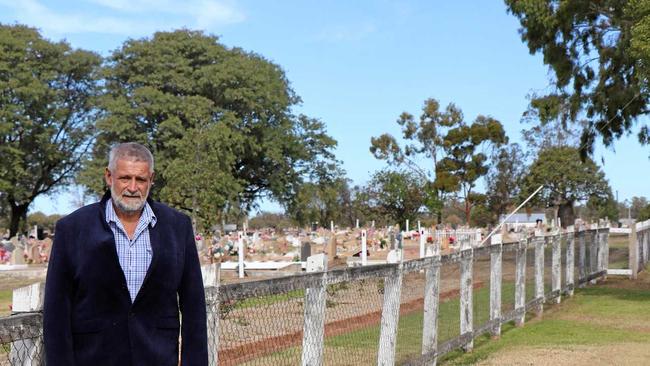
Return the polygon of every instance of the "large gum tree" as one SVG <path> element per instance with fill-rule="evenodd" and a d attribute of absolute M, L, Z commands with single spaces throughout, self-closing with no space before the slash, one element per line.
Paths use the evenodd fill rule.
<path fill-rule="evenodd" d="M 74 49 L 64 42 L 52 42 L 42 37 L 37 30 L 21 25 L 0 25 L 0 191 L 1 207 L 10 214 L 9 227 L 11 236 L 15 235 L 19 230 L 21 222 L 25 222 L 30 204 L 38 197 L 71 183 L 80 166 L 81 160 L 91 144 L 96 110 L 95 100 L 100 73 L 101 57 L 91 52 Z"/>
<path fill-rule="evenodd" d="M 322 121 L 292 113 L 292 109 L 301 101 L 291 88 L 283 70 L 260 55 L 220 44 L 217 37 L 197 31 L 179 30 L 171 32 L 159 32 L 148 38 L 128 40 L 107 59 L 105 66 L 105 93 L 101 101 L 102 114 L 97 124 L 98 136 L 90 158 L 78 180 L 95 193 L 101 193 L 105 189 L 100 175 L 107 162 L 106 156 L 111 144 L 124 141 L 137 141 L 149 147 L 155 156 L 157 177 L 152 193 L 156 197 L 187 211 L 206 228 L 233 214 L 244 214 L 254 206 L 257 198 L 265 196 L 283 203 L 291 200 L 298 188 L 310 175 L 316 167 L 332 163 L 335 141 L 326 134 Z"/>

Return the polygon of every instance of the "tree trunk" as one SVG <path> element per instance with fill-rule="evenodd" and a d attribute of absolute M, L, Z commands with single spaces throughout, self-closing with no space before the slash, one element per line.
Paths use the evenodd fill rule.
<path fill-rule="evenodd" d="M 573 202 L 569 201 L 561 204 L 558 207 L 557 216 L 560 218 L 562 227 L 567 227 L 574 224 L 575 220 L 574 208 L 573 207 Z"/>
<path fill-rule="evenodd" d="M 469 228 L 471 225 L 470 221 L 471 217 L 471 202 L 467 199 L 465 199 L 465 208 L 466 224 Z"/>
<path fill-rule="evenodd" d="M 13 202 L 10 202 L 11 213 L 10 224 L 10 237 L 14 236 L 18 233 L 21 221 L 26 222 L 27 211 L 30 203 L 22 204 L 18 205 Z"/>

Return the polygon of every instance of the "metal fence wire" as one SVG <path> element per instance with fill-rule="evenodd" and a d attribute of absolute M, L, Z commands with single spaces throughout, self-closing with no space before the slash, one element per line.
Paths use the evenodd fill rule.
<path fill-rule="evenodd" d="M 42 327 L 42 317 L 40 313 L 29 313 L 0 318 L 0 366 L 14 366 L 41 365 L 44 359 L 43 354 Z"/>
<path fill-rule="evenodd" d="M 560 300 L 559 293 L 568 294 L 573 287 L 604 275 L 604 256 L 598 253 L 607 250 L 606 236 L 599 242 L 594 230 L 585 230 L 560 238 L 548 233 L 543 237 L 524 238 L 518 242 L 481 247 L 462 245 L 451 253 L 400 262 L 346 268 L 270 279 L 229 284 L 206 288 L 210 365 L 329 365 L 429 364 L 455 349 L 471 350 L 474 338 L 486 333 L 499 334 L 501 324 L 512 321 L 523 324 L 526 312 L 542 313 L 542 301 L 551 299 Z M 0 366 L 43 365 L 42 318 L 41 313 L 27 313 L 0 318 Z M 569 242 L 573 244 L 573 259 L 568 254 Z M 557 253 L 561 254 L 561 272 L 557 266 Z M 572 268 L 575 279 L 564 277 Z M 494 277 L 500 281 L 501 286 L 492 286 Z"/>

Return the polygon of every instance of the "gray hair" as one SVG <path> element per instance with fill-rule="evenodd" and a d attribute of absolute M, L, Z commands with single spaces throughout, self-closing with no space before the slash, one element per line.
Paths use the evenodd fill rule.
<path fill-rule="evenodd" d="M 133 161 L 139 161 L 148 163 L 149 167 L 149 172 L 153 174 L 154 168 L 154 159 L 152 153 L 144 146 L 138 143 L 132 142 L 120 143 L 113 146 L 112 147 L 109 153 L 109 162 L 108 167 L 109 171 L 114 172 L 118 160 L 123 159 Z"/>

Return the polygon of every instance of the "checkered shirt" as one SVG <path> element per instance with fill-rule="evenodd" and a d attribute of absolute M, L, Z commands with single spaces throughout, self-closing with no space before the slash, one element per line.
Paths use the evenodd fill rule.
<path fill-rule="evenodd" d="M 111 198 L 109 199 L 106 208 L 106 221 L 109 225 L 114 235 L 119 262 L 124 273 L 132 302 L 134 301 L 143 283 L 147 271 L 151 262 L 152 256 L 152 251 L 149 232 L 149 227 L 154 227 L 157 220 L 149 204 L 146 202 L 138 223 L 132 240 L 128 238 L 125 230 L 114 209 Z"/>

